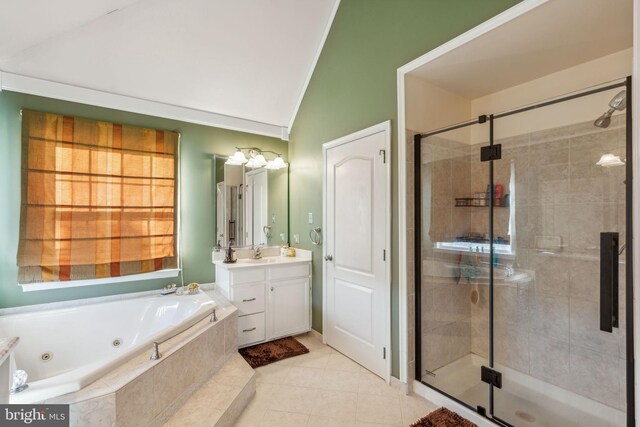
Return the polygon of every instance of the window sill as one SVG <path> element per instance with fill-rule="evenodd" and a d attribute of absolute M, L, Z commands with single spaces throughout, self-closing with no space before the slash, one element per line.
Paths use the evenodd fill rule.
<path fill-rule="evenodd" d="M 180 274 L 180 269 L 168 269 L 145 273 L 115 277 L 95 279 L 78 280 L 54 282 L 48 282 L 24 284 L 19 284 L 22 288 L 23 292 L 39 291 L 46 290 L 67 288 L 118 283 L 142 280 L 147 280 L 163 278 L 176 277 Z"/>

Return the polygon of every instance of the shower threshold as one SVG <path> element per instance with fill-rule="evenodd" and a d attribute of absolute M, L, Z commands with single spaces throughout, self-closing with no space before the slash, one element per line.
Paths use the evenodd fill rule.
<path fill-rule="evenodd" d="M 503 373 L 503 388 L 494 390 L 494 412 L 497 417 L 515 426 L 524 427 L 616 427 L 625 426 L 625 413 L 619 410 L 501 365 L 496 365 L 496 369 Z M 470 354 L 434 371 L 435 376 L 425 374 L 421 381 L 473 407 L 482 406 L 488 409 L 489 393 L 489 385 L 480 381 L 480 367 L 488 364 L 487 360 L 474 354 Z M 478 381 L 469 381 L 475 377 Z"/>

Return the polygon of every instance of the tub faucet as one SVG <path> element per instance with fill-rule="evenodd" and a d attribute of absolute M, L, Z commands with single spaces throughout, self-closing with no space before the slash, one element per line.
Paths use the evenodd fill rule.
<path fill-rule="evenodd" d="M 157 360 L 161 358 L 163 356 L 162 355 L 159 351 L 158 342 L 154 342 L 153 345 L 152 349 L 152 353 L 150 357 L 150 360 Z"/>
<path fill-rule="evenodd" d="M 12 380 L 12 384 L 10 390 L 10 394 L 15 394 L 20 392 L 28 388 L 27 380 L 28 376 L 24 370 L 16 370 L 13 375 Z"/>
<path fill-rule="evenodd" d="M 262 257 L 261 248 L 260 246 L 256 246 L 254 250 L 253 260 L 254 259 L 261 259 Z"/>

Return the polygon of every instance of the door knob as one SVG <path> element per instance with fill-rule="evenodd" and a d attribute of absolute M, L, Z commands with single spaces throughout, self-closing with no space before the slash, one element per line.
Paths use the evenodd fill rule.
<path fill-rule="evenodd" d="M 327 255 L 323 258 L 327 261 L 331 261 L 333 260 L 333 256 L 331 255 Z"/>

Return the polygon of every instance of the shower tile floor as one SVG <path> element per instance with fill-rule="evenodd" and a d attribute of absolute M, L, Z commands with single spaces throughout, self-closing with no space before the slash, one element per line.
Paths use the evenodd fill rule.
<path fill-rule="evenodd" d="M 309 427 L 313 426 L 352 427 L 407 426 L 437 408 L 425 399 L 414 395 L 405 396 L 398 390 L 389 386 L 381 379 L 335 350 L 325 345 L 318 339 L 310 334 L 295 337 L 311 351 L 307 354 L 291 358 L 256 369 L 256 394 L 238 419 L 236 426 L 283 427 L 292 426 Z"/>

